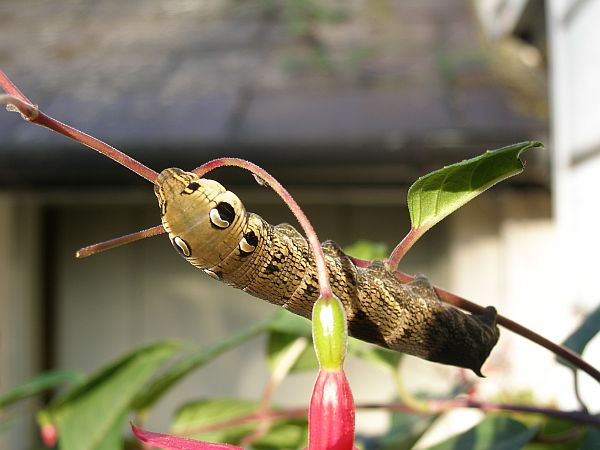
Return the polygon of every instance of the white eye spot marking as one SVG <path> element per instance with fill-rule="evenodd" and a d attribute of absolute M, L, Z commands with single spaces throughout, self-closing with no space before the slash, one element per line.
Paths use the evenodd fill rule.
<path fill-rule="evenodd" d="M 258 244 L 258 238 L 254 232 L 255 231 L 248 231 L 243 237 L 239 243 L 239 247 L 241 256 L 246 256 L 252 253 L 256 248 Z"/>
<path fill-rule="evenodd" d="M 221 276 L 220 272 L 215 272 L 209 269 L 204 269 L 203 271 L 208 275 L 214 279 L 219 280 L 221 279 Z"/>
<path fill-rule="evenodd" d="M 216 227 L 223 229 L 228 228 L 235 218 L 235 210 L 229 203 L 225 202 L 221 202 L 214 208 L 210 210 L 209 215 L 212 224 Z"/>
<path fill-rule="evenodd" d="M 177 236 L 173 238 L 172 242 L 175 247 L 183 256 L 187 257 L 191 256 L 191 250 L 188 244 L 182 239 L 178 236 Z"/>
<path fill-rule="evenodd" d="M 245 237 L 240 241 L 239 246 L 240 250 L 244 253 L 250 253 L 254 251 L 256 247 L 252 245 L 249 244 Z"/>
<path fill-rule="evenodd" d="M 214 208 L 210 210 L 209 214 L 210 220 L 212 224 L 219 228 L 225 229 L 225 228 L 229 227 L 230 223 L 230 222 L 227 221 L 222 219 L 220 215 L 218 209 Z"/>

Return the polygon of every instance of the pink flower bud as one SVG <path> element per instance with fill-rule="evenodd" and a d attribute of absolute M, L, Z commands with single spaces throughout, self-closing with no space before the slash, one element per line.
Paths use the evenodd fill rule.
<path fill-rule="evenodd" d="M 40 432 L 41 438 L 43 442 L 46 447 L 53 447 L 57 444 L 58 434 L 57 429 L 55 425 L 51 423 L 44 423 L 40 428 Z"/>
<path fill-rule="evenodd" d="M 354 441 L 355 412 L 353 398 L 348 381 L 343 370 L 335 371 L 321 370 L 315 384 L 311 400 L 309 415 L 309 450 L 352 450 Z"/>

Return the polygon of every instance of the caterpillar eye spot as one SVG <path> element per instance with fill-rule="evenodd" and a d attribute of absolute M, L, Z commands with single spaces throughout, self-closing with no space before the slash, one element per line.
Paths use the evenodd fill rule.
<path fill-rule="evenodd" d="M 213 225 L 218 228 L 224 229 L 230 226 L 230 224 L 234 221 L 235 217 L 235 212 L 233 207 L 229 203 L 225 202 L 221 202 L 214 208 L 210 210 L 209 214 L 210 220 Z"/>
<path fill-rule="evenodd" d="M 177 251 L 185 257 L 187 257 L 191 256 L 191 250 L 188 244 L 182 239 L 178 236 L 174 237 L 176 238 L 173 238 L 172 242 Z"/>
<path fill-rule="evenodd" d="M 200 185 L 198 182 L 192 181 L 194 182 L 190 182 L 186 187 L 183 192 L 185 194 L 191 194 L 194 192 L 199 189 Z"/>

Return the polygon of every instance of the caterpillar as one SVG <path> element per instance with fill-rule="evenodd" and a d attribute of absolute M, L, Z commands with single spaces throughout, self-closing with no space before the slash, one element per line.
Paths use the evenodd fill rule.
<path fill-rule="evenodd" d="M 175 249 L 189 262 L 214 278 L 299 315 L 310 318 L 313 304 L 320 295 L 314 258 L 304 237 L 290 224 L 271 225 L 256 214 L 248 212 L 239 198 L 216 181 L 174 168 L 162 170 L 155 183 L 155 193 L 158 199 L 162 223 Z M 487 306 L 481 314 L 468 314 L 441 301 L 427 279 L 421 276 L 409 283 L 400 283 L 381 262 L 374 262 L 368 267 L 357 267 L 335 242 L 327 241 L 322 244 L 333 292 L 341 301 L 346 311 L 349 334 L 359 339 L 435 362 L 467 368 L 482 376 L 481 367 L 499 338 L 495 308 Z"/>

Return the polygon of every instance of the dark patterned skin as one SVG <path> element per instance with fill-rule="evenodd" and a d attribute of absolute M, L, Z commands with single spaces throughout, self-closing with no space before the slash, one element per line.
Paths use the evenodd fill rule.
<path fill-rule="evenodd" d="M 159 176 L 155 186 L 163 223 L 175 248 L 191 263 L 215 278 L 299 315 L 310 318 L 313 304 L 320 295 L 314 258 L 305 238 L 289 224 L 281 224 L 273 227 L 256 214 L 247 212 L 238 197 L 218 183 L 178 169 L 166 169 Z M 496 324 L 496 309 L 488 306 L 481 315 L 470 315 L 440 301 L 427 279 L 419 277 L 409 284 L 402 284 L 379 261 L 366 268 L 356 267 L 350 258 L 332 241 L 322 243 L 333 291 L 343 303 L 347 315 L 349 332 L 352 336 L 381 346 L 436 362 L 468 368 L 481 375 L 480 368 L 500 336 Z"/>

